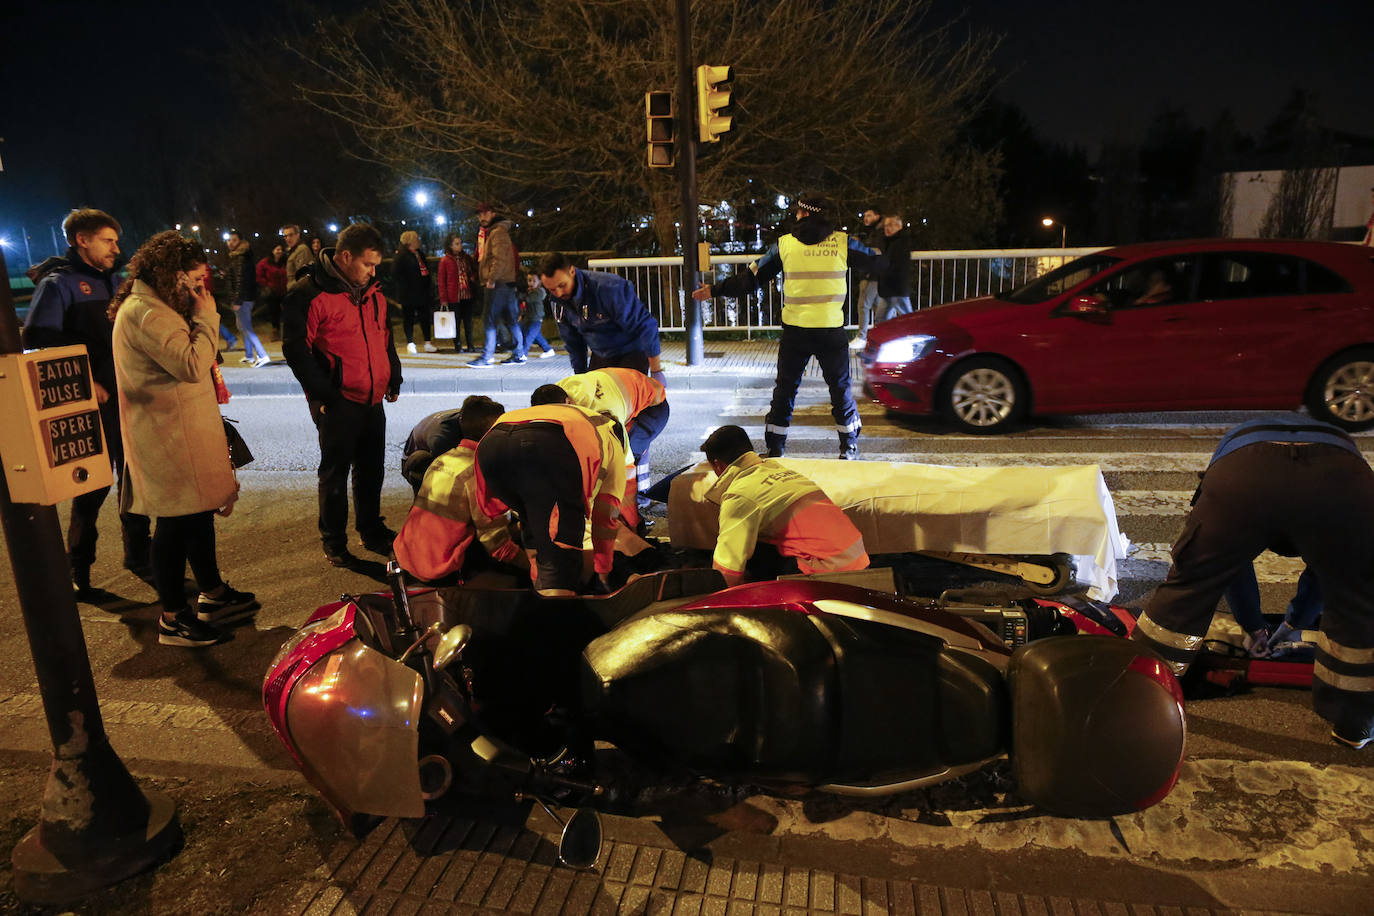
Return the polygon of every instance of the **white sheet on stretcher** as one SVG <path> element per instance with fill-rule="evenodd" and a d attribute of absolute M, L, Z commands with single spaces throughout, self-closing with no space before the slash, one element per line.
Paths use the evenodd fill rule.
<path fill-rule="evenodd" d="M 1119 532 L 1112 499 L 1098 466 L 970 468 L 887 462 L 783 458 L 781 462 L 810 478 L 842 509 L 860 530 L 869 554 L 926 551 L 1046 555 L 1063 552 L 1075 556 L 1077 580 L 1089 586 L 1089 596 L 1108 601 L 1118 590 L 1117 562 L 1125 558 L 1130 542 Z M 671 543 L 680 548 L 714 549 L 718 529 L 718 508 L 703 498 L 717 478 L 705 462 L 679 475 L 671 485 L 668 513 Z"/>

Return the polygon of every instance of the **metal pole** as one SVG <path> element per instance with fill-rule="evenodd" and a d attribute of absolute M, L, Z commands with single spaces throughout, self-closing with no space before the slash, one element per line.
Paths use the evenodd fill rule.
<path fill-rule="evenodd" d="M 677 108 L 678 165 L 682 208 L 680 238 L 683 251 L 682 292 L 686 309 L 686 361 L 689 366 L 699 365 L 703 359 L 703 336 L 700 305 L 691 295 L 698 284 L 697 262 L 698 218 L 695 156 L 696 146 L 693 113 L 696 109 L 694 102 L 693 70 L 691 64 L 690 0 L 676 0 L 677 58 L 678 75 Z"/>
<path fill-rule="evenodd" d="M 143 871 L 169 856 L 183 839 L 172 799 L 156 791 L 142 792 L 110 744 L 103 725 L 87 651 L 71 585 L 71 575 L 55 506 L 12 502 L 6 478 L 0 472 L 0 515 L 13 569 L 17 593 L 53 747 L 53 758 L 38 823 L 16 846 L 11 856 L 16 894 L 33 903 L 66 903 Z M 9 284 L 0 287 L 0 356 L 21 352 L 19 328 Z M 0 251 L 0 275 L 9 276 Z"/>

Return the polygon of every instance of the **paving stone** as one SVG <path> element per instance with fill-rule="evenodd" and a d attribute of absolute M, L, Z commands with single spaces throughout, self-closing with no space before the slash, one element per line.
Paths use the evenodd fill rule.
<path fill-rule="evenodd" d="M 510 902 L 524 876 L 525 870 L 523 863 L 508 861 L 501 866 L 487 893 L 482 901 L 482 906 L 506 910 Z"/>
<path fill-rule="evenodd" d="M 706 894 L 721 897 L 729 897 L 734 869 L 734 864 L 733 860 L 726 859 L 713 862 L 708 871 L 705 890 Z"/>
<path fill-rule="evenodd" d="M 784 871 L 782 866 L 766 863 L 761 866 L 758 887 L 758 899 L 761 903 L 774 904 L 780 904 L 783 896 L 783 877 Z"/>
<path fill-rule="evenodd" d="M 911 884 L 905 881 L 895 881 L 890 884 L 890 912 L 895 916 L 916 916 L 916 903 L 915 892 Z"/>
<path fill-rule="evenodd" d="M 647 911 L 649 900 L 649 890 L 645 887 L 632 885 L 626 887 L 621 897 L 617 913 L 621 916 L 643 916 Z"/>
<path fill-rule="evenodd" d="M 634 866 L 632 870 L 629 883 L 652 887 L 661 856 L 661 850 L 648 847 L 640 847 L 636 853 Z"/>
<path fill-rule="evenodd" d="M 805 909 L 809 903 L 809 889 L 810 879 L 809 870 L 804 868 L 789 868 L 784 871 L 783 884 L 783 902 L 786 907 Z"/>
<path fill-rule="evenodd" d="M 628 883 L 633 867 L 637 850 L 635 846 L 621 843 L 616 843 L 612 849 L 611 853 L 607 860 L 605 871 L 605 880 L 623 883 Z"/>
<path fill-rule="evenodd" d="M 1073 901 L 1069 898 L 1061 896 L 1052 896 L 1047 898 L 1050 913 L 1054 916 L 1076 916 Z"/>
<path fill-rule="evenodd" d="M 1020 900 L 1021 905 L 1024 916 L 1048 916 L 1049 912 L 1048 904 L 1043 897 L 1037 896 L 1022 896 Z"/>
<path fill-rule="evenodd" d="M 532 866 L 524 870 L 524 878 L 519 884 L 508 906 L 509 912 L 520 913 L 532 913 L 549 879 L 550 869 L 540 866 Z"/>
<path fill-rule="evenodd" d="M 864 916 L 887 916 L 889 911 L 888 904 L 888 890 L 887 883 L 884 879 L 863 878 L 863 900 Z"/>
<path fill-rule="evenodd" d="M 379 888 L 388 873 L 407 847 L 407 841 L 401 829 L 396 829 L 390 835 L 383 846 L 375 852 L 371 861 L 353 884 L 353 888 L 369 894 Z"/>
<path fill-rule="evenodd" d="M 757 895 L 760 866 L 757 862 L 745 861 L 737 861 L 735 867 L 731 890 L 731 896 L 736 899 L 751 901 L 755 899 Z"/>
<path fill-rule="evenodd" d="M 940 887 L 941 912 L 946 916 L 969 916 L 969 912 L 965 892 L 960 888 Z"/>
<path fill-rule="evenodd" d="M 835 909 L 835 876 L 832 872 L 818 870 L 811 873 L 810 906 L 813 910 L 832 913 Z"/>
<path fill-rule="evenodd" d="M 680 887 L 686 855 L 678 850 L 665 850 L 660 864 L 658 877 L 656 881 L 657 886 L 672 889 Z"/>
<path fill-rule="evenodd" d="M 473 868 L 457 897 L 457 902 L 479 907 L 498 871 L 498 866 L 493 862 L 486 860 L 480 860 Z"/>
<path fill-rule="evenodd" d="M 861 879 L 856 876 L 843 874 L 836 877 L 836 913 L 857 915 L 862 913 L 863 907 L 861 889 Z"/>
<path fill-rule="evenodd" d="M 702 911 L 702 916 L 726 916 L 731 903 L 731 901 L 723 897 L 709 897 L 703 898 Z"/>
<path fill-rule="evenodd" d="M 939 888 L 929 885 L 920 885 L 917 889 L 917 911 L 920 916 L 938 916 L 944 912 Z"/>
<path fill-rule="evenodd" d="M 700 916 L 704 898 L 695 894 L 678 895 L 673 912 L 673 916 Z"/>
<path fill-rule="evenodd" d="M 568 903 L 569 892 L 574 886 L 574 877 L 566 871 L 556 871 L 551 873 L 533 910 L 535 916 L 549 916 L 563 912 L 582 914 L 586 912 L 585 907 L 574 910 L 571 906 L 565 909 L 565 903 Z"/>
<path fill-rule="evenodd" d="M 321 892 L 311 903 L 304 912 L 303 916 L 328 916 L 343 897 L 345 893 L 344 889 L 336 885 L 331 885 L 324 888 Z"/>
<path fill-rule="evenodd" d="M 696 857 L 688 857 L 684 864 L 682 878 L 680 886 L 683 891 L 691 893 L 705 894 L 706 881 L 709 871 L 709 865 L 701 859 Z"/>

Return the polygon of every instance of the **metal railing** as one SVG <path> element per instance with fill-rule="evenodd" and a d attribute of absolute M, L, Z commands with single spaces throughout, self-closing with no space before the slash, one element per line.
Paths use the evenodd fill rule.
<path fill-rule="evenodd" d="M 930 250 L 913 252 L 912 307 L 918 309 L 1012 289 L 1075 258 L 1101 250 L 1097 247 L 1073 248 Z M 588 268 L 616 273 L 629 279 L 658 322 L 662 331 L 683 331 L 686 325 L 686 310 L 681 281 L 682 265 L 681 257 L 646 257 L 638 258 L 598 258 L 589 260 Z M 781 326 L 782 294 L 778 283 L 770 283 L 758 297 L 737 300 L 720 298 L 701 303 L 704 332 L 776 330 Z M 763 254 L 712 255 L 715 282 L 760 258 Z M 846 327 L 857 327 L 860 278 L 851 275 L 845 305 Z"/>

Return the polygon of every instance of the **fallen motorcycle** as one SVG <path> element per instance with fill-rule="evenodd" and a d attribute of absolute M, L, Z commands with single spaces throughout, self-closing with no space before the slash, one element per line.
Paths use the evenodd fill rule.
<path fill-rule="evenodd" d="M 265 678 L 264 702 L 276 732 L 312 784 L 355 828 L 372 816 L 417 817 L 447 792 L 499 797 L 596 799 L 615 787 L 593 769 L 592 742 L 606 742 L 645 767 L 767 789 L 800 787 L 859 796 L 885 795 L 947 780 L 1009 756 L 1020 796 L 1050 814 L 1095 817 L 1141 810 L 1165 798 L 1178 777 L 1186 735 L 1182 696 L 1170 670 L 1154 655 L 1115 635 L 1049 636 L 1013 648 L 984 625 L 939 607 L 856 586 L 802 578 L 722 588 L 712 570 L 681 570 L 648 575 L 605 597 L 544 598 L 530 591 L 406 590 L 399 569 L 392 569 L 392 594 L 352 596 L 320 608 L 280 650 Z"/>

